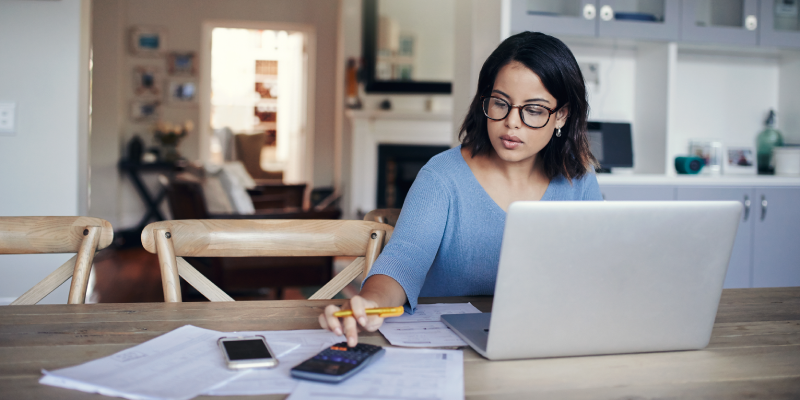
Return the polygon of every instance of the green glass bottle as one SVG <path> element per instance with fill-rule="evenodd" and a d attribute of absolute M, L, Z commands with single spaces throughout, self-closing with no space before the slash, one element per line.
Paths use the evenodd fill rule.
<path fill-rule="evenodd" d="M 772 152 L 773 148 L 783 146 L 783 138 L 781 133 L 775 127 L 775 114 L 774 110 L 770 110 L 769 114 L 765 122 L 765 128 L 759 134 L 757 138 L 757 162 L 759 174 L 774 174 L 774 165 L 772 162 Z"/>

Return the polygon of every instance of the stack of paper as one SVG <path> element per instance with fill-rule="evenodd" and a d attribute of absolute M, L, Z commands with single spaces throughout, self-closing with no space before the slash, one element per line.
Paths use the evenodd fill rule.
<path fill-rule="evenodd" d="M 218 332 L 187 325 L 144 343 L 118 353 L 80 365 L 49 372 L 45 371 L 40 383 L 88 392 L 133 399 L 169 399 L 174 400 L 189 399 L 215 387 L 223 384 L 247 372 L 232 371 L 226 368 L 215 340 L 222 335 Z"/>
<path fill-rule="evenodd" d="M 323 348 L 343 340 L 341 336 L 322 330 L 240 332 L 224 333 L 187 325 L 151 340 L 113 355 L 76 366 L 53 371 L 43 371 L 44 375 L 40 380 L 42 384 L 131 399 L 163 399 L 176 400 L 189 399 L 201 394 L 255 394 L 290 393 L 297 383 L 289 375 L 289 369 L 298 363 L 296 359 L 315 354 Z M 272 369 L 231 370 L 227 368 L 216 341 L 222 336 L 264 335 L 279 361 L 279 367 Z M 251 374 L 258 379 L 244 380 L 228 387 L 227 385 Z"/>
<path fill-rule="evenodd" d="M 458 350 L 411 349 L 386 348 L 386 354 L 379 360 L 348 380 L 338 384 L 331 384 L 302 381 L 287 400 L 316 399 L 423 399 L 455 400 L 464 398 L 463 353 Z"/>
<path fill-rule="evenodd" d="M 342 384 L 321 384 L 293 379 L 290 375 L 291 368 L 328 347 L 346 339 L 324 330 L 233 332 L 219 332 L 188 325 L 121 352 L 77 366 L 51 371 L 43 371 L 42 384 L 130 399 L 154 399 L 177 400 L 190 399 L 198 395 L 256 395 L 292 393 L 291 399 L 352 398 L 463 399 L 464 392 L 462 355 L 461 351 L 387 348 L 382 358 Z M 416 314 L 387 319 L 381 330 L 391 343 L 407 346 L 465 346 L 463 342 L 439 321 L 442 314 L 479 312 L 474 306 L 467 304 L 420 305 Z M 216 341 L 222 336 L 249 336 L 263 334 L 279 361 L 279 366 L 271 369 L 229 370 Z"/>
<path fill-rule="evenodd" d="M 468 345 L 461 338 L 450 330 L 441 320 L 441 315 L 452 314 L 481 313 L 478 309 L 469 303 L 460 303 L 456 304 L 419 304 L 414 315 L 406 314 L 399 317 L 385 319 L 379 330 L 392 345 L 407 347 L 459 347 Z"/>

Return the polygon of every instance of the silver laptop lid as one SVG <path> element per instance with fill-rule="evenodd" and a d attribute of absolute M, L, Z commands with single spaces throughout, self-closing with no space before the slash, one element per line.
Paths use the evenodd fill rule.
<path fill-rule="evenodd" d="M 742 208 L 739 202 L 516 202 L 508 210 L 502 246 L 487 347 L 488 359 L 504 359 L 697 349 L 705 347 L 709 341 Z"/>

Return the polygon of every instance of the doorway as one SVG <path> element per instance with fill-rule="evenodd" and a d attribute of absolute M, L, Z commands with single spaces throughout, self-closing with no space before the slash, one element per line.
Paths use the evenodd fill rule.
<path fill-rule="evenodd" d="M 312 28 L 302 25 L 231 21 L 204 24 L 203 49 L 210 49 L 201 56 L 201 91 L 206 94 L 201 99 L 201 124 L 206 130 L 201 150 L 204 160 L 219 163 L 232 160 L 241 160 L 254 178 L 280 179 L 285 183 L 305 183 L 312 188 L 313 117 L 313 101 L 314 52 Z"/>

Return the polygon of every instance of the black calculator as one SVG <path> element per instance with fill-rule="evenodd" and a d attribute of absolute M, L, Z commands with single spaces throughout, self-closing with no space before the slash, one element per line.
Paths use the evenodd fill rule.
<path fill-rule="evenodd" d="M 385 352 L 384 347 L 360 343 L 354 347 L 348 347 L 346 342 L 340 342 L 322 351 L 313 357 L 292 368 L 291 375 L 296 378 L 332 383 L 342 382 L 354 375 L 372 362 L 383 356 Z"/>

